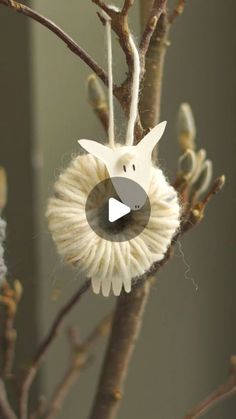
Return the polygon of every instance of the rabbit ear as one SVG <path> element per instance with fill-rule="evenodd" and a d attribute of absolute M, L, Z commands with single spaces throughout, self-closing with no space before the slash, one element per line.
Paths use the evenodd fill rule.
<path fill-rule="evenodd" d="M 151 154 L 153 149 L 157 143 L 158 143 L 162 136 L 164 132 L 167 123 L 168 122 L 164 121 L 160 123 L 155 127 L 139 142 L 137 146 L 140 150 L 140 152 L 147 154 Z"/>
<path fill-rule="evenodd" d="M 78 140 L 78 142 L 81 146 L 83 148 L 89 153 L 94 156 L 101 160 L 106 164 L 110 162 L 113 156 L 113 151 L 111 148 L 99 143 L 100 142 L 84 139 L 80 140 Z"/>

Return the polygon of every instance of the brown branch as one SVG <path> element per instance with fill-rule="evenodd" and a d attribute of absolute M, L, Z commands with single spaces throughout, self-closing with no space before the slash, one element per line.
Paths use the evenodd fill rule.
<path fill-rule="evenodd" d="M 160 115 L 161 98 L 163 73 L 166 51 L 168 45 L 169 25 L 165 10 L 161 15 L 158 21 L 154 32 L 151 38 L 149 46 L 146 55 L 145 75 L 142 87 L 142 94 L 140 98 L 140 107 L 139 105 L 142 126 L 147 130 L 153 127 L 158 123 Z M 146 0 L 141 0 L 139 1 L 143 2 Z"/>
<path fill-rule="evenodd" d="M 128 15 L 129 9 L 133 6 L 134 2 L 134 0 L 125 0 L 124 3 L 121 13 L 124 15 Z"/>
<path fill-rule="evenodd" d="M 168 250 L 164 258 L 161 262 L 154 263 L 145 275 L 137 279 L 130 294 L 122 293 L 118 299 L 112 327 L 112 331 L 108 345 L 93 407 L 91 412 L 90 419 L 115 419 L 122 399 L 122 394 L 130 360 L 138 338 L 143 319 L 143 315 L 150 291 L 153 280 L 153 276 L 169 261 L 174 252 L 174 247 L 178 239 L 192 228 L 200 223 L 203 218 L 206 205 L 216 193 L 222 189 L 224 183 L 221 176 L 213 184 L 210 190 L 202 201 L 188 213 L 186 219 L 183 215 L 183 219 L 180 229 L 174 237 Z"/>
<path fill-rule="evenodd" d="M 112 327 L 112 331 L 103 365 L 97 393 L 90 417 L 90 419 L 110 419 L 115 418 L 122 398 L 123 385 L 127 372 L 128 365 L 135 346 L 135 343 L 138 337 L 144 311 L 150 290 L 150 281 L 143 284 L 134 286 L 130 294 L 122 293 L 118 300 Z"/>
<path fill-rule="evenodd" d="M 22 294 L 22 287 L 19 281 L 14 281 L 12 288 L 7 281 L 3 282 L 0 298 L 0 302 L 4 305 L 5 309 L 5 315 L 3 329 L 3 359 L 2 366 L 1 377 L 5 379 L 10 378 L 14 361 L 15 353 L 15 347 L 17 335 L 14 325 L 16 314 L 18 309 L 18 305 L 20 301 Z"/>
<path fill-rule="evenodd" d="M 50 348 L 52 344 L 58 335 L 59 332 L 66 317 L 79 301 L 81 298 L 87 291 L 90 287 L 91 281 L 87 279 L 84 283 L 59 312 L 56 317 L 48 333 L 43 341 L 40 346 L 32 362 L 31 367 L 27 371 L 23 379 L 20 390 L 19 403 L 19 419 L 27 419 L 29 392 L 31 387 L 39 368 Z"/>
<path fill-rule="evenodd" d="M 172 13 L 171 12 L 168 18 L 170 24 L 172 24 L 176 18 L 182 14 L 184 10 L 185 6 L 186 0 L 178 0 L 177 4 L 174 9 Z"/>
<path fill-rule="evenodd" d="M 206 413 L 213 407 L 220 402 L 233 395 L 236 395 L 236 356 L 231 357 L 231 372 L 229 377 L 227 381 L 223 384 L 215 391 L 208 397 L 191 410 L 184 419 L 196 419 L 203 416 Z"/>
<path fill-rule="evenodd" d="M 71 341 L 72 345 L 72 356 L 71 363 L 63 378 L 57 387 L 52 397 L 50 404 L 44 417 L 44 419 L 53 419 L 58 413 L 61 409 L 62 405 L 64 402 L 72 387 L 78 379 L 80 373 L 87 365 L 91 356 L 90 353 L 91 350 L 96 343 L 98 339 L 108 334 L 110 330 L 111 322 L 112 317 L 109 315 L 99 323 L 90 335 L 86 338 L 84 342 L 78 343 L 74 337 L 74 333 L 70 334 Z"/>
<path fill-rule="evenodd" d="M 0 379 L 0 415 L 2 419 L 17 419 L 17 418 L 9 403 L 6 392 L 6 389 L 3 381 Z"/>
<path fill-rule="evenodd" d="M 140 51 L 141 59 L 145 56 L 149 47 L 150 41 L 153 34 L 156 28 L 157 23 L 166 6 L 167 0 L 154 0 L 152 8 L 145 27 L 143 33 L 140 44 Z M 143 68 L 145 65 L 145 63 L 143 63 Z"/>
<path fill-rule="evenodd" d="M 4 346 L 3 357 L 3 361 L 2 376 L 5 378 L 9 378 L 11 374 L 13 364 L 14 360 L 15 349 L 16 335 L 16 331 L 14 327 L 15 316 L 14 312 L 9 313 L 8 311 L 4 320 L 4 343 L 3 348 Z"/>
<path fill-rule="evenodd" d="M 60 39 L 64 42 L 71 51 L 82 59 L 97 75 L 107 86 L 108 84 L 108 78 L 106 72 L 94 61 L 92 57 L 89 56 L 87 52 L 74 41 L 70 36 L 51 20 L 50 20 L 29 7 L 18 2 L 13 0 L 0 0 L 0 4 L 1 4 L 10 8 L 21 14 L 22 14 L 36 21 L 48 29 L 56 35 Z"/>
<path fill-rule="evenodd" d="M 111 17 L 111 8 L 107 5 L 101 0 L 92 0 L 92 2 L 96 4 L 98 6 L 106 13 Z"/>

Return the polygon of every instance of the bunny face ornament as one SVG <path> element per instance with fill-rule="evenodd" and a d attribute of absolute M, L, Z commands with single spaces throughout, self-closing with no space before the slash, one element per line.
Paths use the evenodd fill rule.
<path fill-rule="evenodd" d="M 111 289 L 115 295 L 120 295 L 122 288 L 127 292 L 131 292 L 132 280 L 141 276 L 151 268 L 153 264 L 163 259 L 172 239 L 180 224 L 180 207 L 176 191 L 168 182 L 160 168 L 154 165 L 152 161 L 152 151 L 164 133 L 166 122 L 162 122 L 152 129 L 138 144 L 134 146 L 134 131 L 137 115 L 139 90 L 140 64 L 139 54 L 131 35 L 129 40 L 133 54 L 134 68 L 132 84 L 131 103 L 125 145 L 116 144 L 114 132 L 111 32 L 110 22 L 108 18 L 106 23 L 108 47 L 108 64 L 109 86 L 108 90 L 109 104 L 109 121 L 108 144 L 104 145 L 92 140 L 83 139 L 79 140 L 79 144 L 88 154 L 78 155 L 60 175 L 54 186 L 54 196 L 49 201 L 46 215 L 48 219 L 48 224 L 59 253 L 64 262 L 75 267 L 79 273 L 91 278 L 93 291 L 97 294 L 101 291 L 104 296 L 109 296 Z M 103 205 L 107 198 L 109 178 L 120 201 L 118 205 L 122 205 L 131 210 L 125 217 L 118 219 L 117 225 L 110 220 L 105 220 L 107 225 L 115 226 L 115 234 L 111 228 L 108 235 L 96 234 L 96 228 L 103 229 L 104 215 Z M 92 190 L 96 190 L 92 200 L 87 204 Z M 148 218 L 145 203 L 148 199 L 149 210 Z M 131 188 L 127 187 L 127 182 L 131 184 Z M 92 220 L 90 225 L 88 219 Z M 103 189 L 103 193 L 98 192 Z"/>
<path fill-rule="evenodd" d="M 148 195 L 150 186 L 152 162 L 152 152 L 155 146 L 163 135 L 166 126 L 166 122 L 162 122 L 150 131 L 137 145 L 127 146 L 123 146 L 112 148 L 108 145 L 104 145 L 92 140 L 78 140 L 79 144 L 88 152 L 102 161 L 105 165 L 113 183 L 117 193 L 123 203 L 128 206 L 133 210 L 139 209 L 146 203 L 142 201 L 145 197 L 145 194 L 136 194 L 137 198 L 133 201 L 133 194 L 131 195 L 127 194 L 122 182 L 119 182 L 118 178 L 127 178 L 137 183 Z M 135 184 L 133 186 L 135 189 Z"/>

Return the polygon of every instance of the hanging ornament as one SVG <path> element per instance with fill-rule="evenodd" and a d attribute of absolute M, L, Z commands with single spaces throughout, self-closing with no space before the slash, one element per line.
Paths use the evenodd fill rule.
<path fill-rule="evenodd" d="M 130 111 L 125 144 L 120 144 L 115 141 L 113 100 L 112 50 L 111 45 L 111 27 L 110 20 L 107 16 L 106 24 L 108 52 L 109 100 L 109 115 L 108 144 L 101 144 L 96 141 L 84 139 L 78 141 L 80 145 L 89 154 L 79 154 L 59 177 L 54 186 L 54 196 L 49 199 L 47 211 L 48 224 L 59 253 L 65 263 L 72 265 L 82 274 L 91 278 L 93 291 L 97 294 L 101 291 L 104 296 L 109 296 L 111 289 L 115 295 L 119 295 L 123 287 L 126 292 L 130 292 L 132 283 L 148 271 L 153 264 L 163 259 L 172 239 L 180 224 L 180 207 L 176 191 L 169 183 L 160 168 L 152 162 L 152 151 L 164 133 L 166 122 L 162 122 L 152 129 L 138 144 L 134 146 L 134 132 L 138 109 L 140 70 L 140 60 L 138 51 L 131 34 L 129 40 L 133 54 L 134 68 L 132 86 Z"/>

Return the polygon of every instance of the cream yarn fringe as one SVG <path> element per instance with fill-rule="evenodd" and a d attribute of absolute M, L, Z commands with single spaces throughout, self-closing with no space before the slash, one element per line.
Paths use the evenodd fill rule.
<path fill-rule="evenodd" d="M 48 219 L 48 224 L 58 251 L 64 262 L 74 266 L 91 278 L 93 291 L 97 294 L 101 291 L 104 296 L 108 296 L 112 287 L 114 295 L 119 295 L 123 286 L 126 292 L 130 292 L 132 279 L 142 275 L 150 268 L 153 263 L 163 259 L 172 238 L 179 226 L 180 220 L 180 208 L 176 191 L 169 184 L 160 169 L 156 167 L 152 167 L 149 196 L 151 211 L 149 222 L 143 231 L 137 236 L 129 241 L 119 242 L 108 241 L 96 235 L 86 220 L 85 207 L 88 195 L 94 186 L 109 176 L 104 163 L 89 154 L 77 156 L 70 164 L 68 168 L 60 175 L 54 186 L 54 197 L 49 199 L 46 215 Z M 96 223 L 96 208 L 94 208 L 94 219 Z"/>

